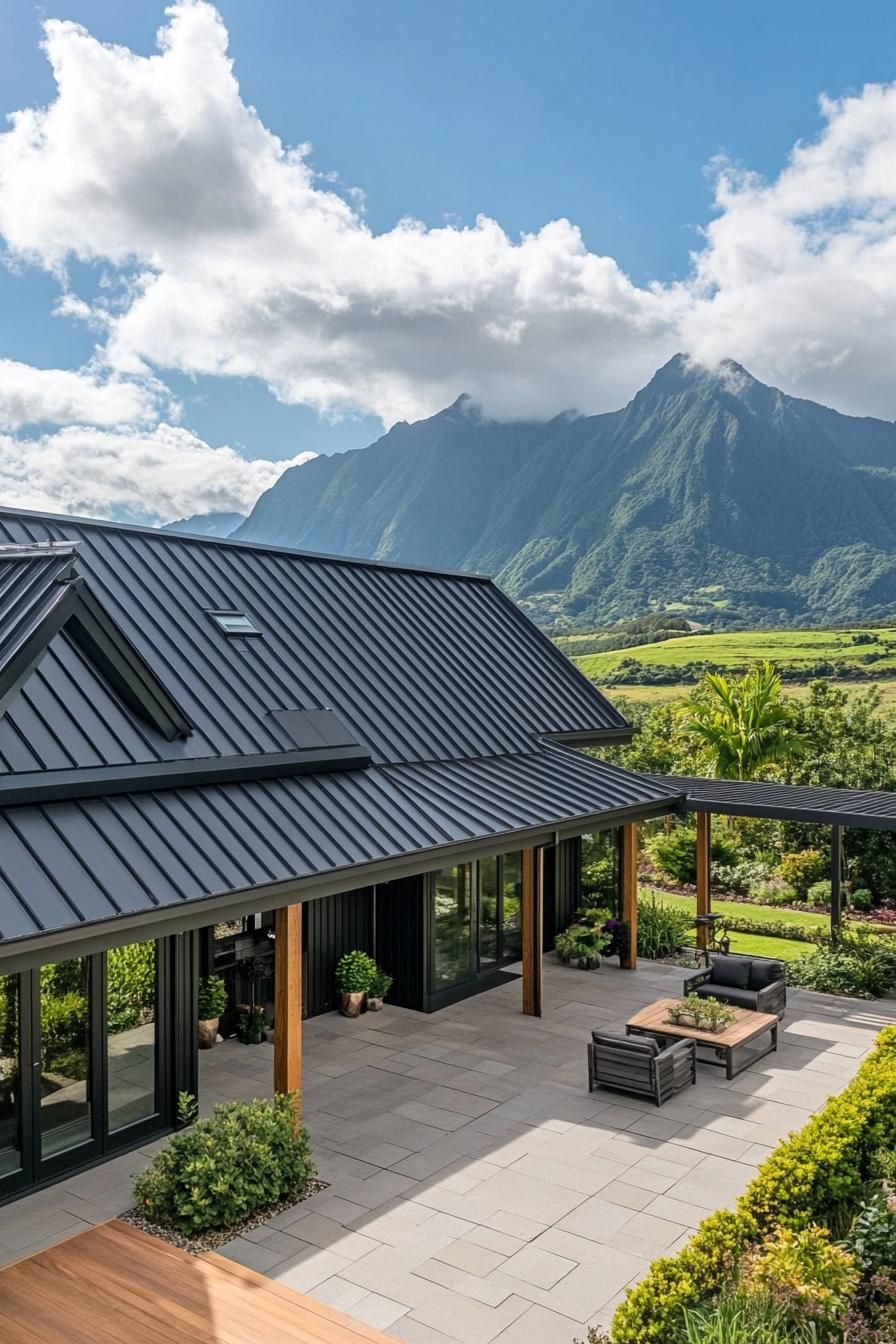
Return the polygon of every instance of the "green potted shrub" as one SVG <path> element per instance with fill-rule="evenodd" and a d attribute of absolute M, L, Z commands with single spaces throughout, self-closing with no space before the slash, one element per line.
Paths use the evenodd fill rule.
<path fill-rule="evenodd" d="M 336 984 L 341 996 L 340 1012 L 345 1016 L 355 1018 L 364 1010 L 366 997 L 378 970 L 376 963 L 366 952 L 354 950 L 345 954 L 337 965 L 335 975 Z"/>
<path fill-rule="evenodd" d="M 559 960 L 582 969 L 590 970 L 598 968 L 601 963 L 601 954 L 607 950 L 611 940 L 609 935 L 602 933 L 600 929 L 579 922 L 555 937 L 555 951 Z"/>
<path fill-rule="evenodd" d="M 369 1011 L 380 1011 L 383 1007 L 385 998 L 393 983 L 393 979 L 378 966 L 371 980 L 367 993 L 366 1006 Z"/>
<path fill-rule="evenodd" d="M 730 1007 L 713 997 L 708 997 L 703 1000 L 704 1007 L 702 1020 L 707 1030 L 716 1033 L 722 1031 L 735 1020 L 735 1015 Z"/>
<path fill-rule="evenodd" d="M 227 995 L 225 983 L 222 977 L 216 975 L 200 978 L 198 989 L 198 1044 L 200 1049 L 211 1049 L 217 1043 L 219 1020 L 227 1007 Z"/>
<path fill-rule="evenodd" d="M 266 1040 L 266 1022 L 264 1010 L 256 1005 L 247 1009 L 241 1013 L 238 1022 L 238 1038 L 242 1044 L 259 1044 Z"/>

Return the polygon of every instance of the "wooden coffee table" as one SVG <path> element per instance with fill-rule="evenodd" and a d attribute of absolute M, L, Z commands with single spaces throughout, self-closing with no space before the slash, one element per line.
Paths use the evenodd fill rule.
<path fill-rule="evenodd" d="M 777 1050 L 777 1038 L 779 1018 L 775 1015 L 730 1006 L 735 1018 L 724 1030 L 717 1032 L 706 1031 L 684 1023 L 672 1024 L 666 1020 L 669 1008 L 680 1001 L 672 998 L 664 998 L 640 1010 L 626 1024 L 626 1034 L 647 1035 L 666 1041 L 685 1038 L 696 1042 L 698 1062 L 726 1068 L 726 1076 L 729 1080 L 769 1053 Z M 744 1049 L 765 1033 L 770 1033 L 770 1042 L 765 1049 L 749 1051 L 747 1060 L 742 1060 Z"/>

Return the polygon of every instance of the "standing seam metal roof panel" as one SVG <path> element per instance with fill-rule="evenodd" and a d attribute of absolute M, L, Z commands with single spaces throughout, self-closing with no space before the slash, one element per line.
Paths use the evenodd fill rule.
<path fill-rule="evenodd" d="M 673 810 L 680 798 L 670 787 L 560 747 L 545 747 L 522 755 L 415 764 L 60 803 L 9 808 L 0 813 L 2 942 L 162 908 L 175 911 L 203 898 L 276 882 L 307 879 L 448 846 L 505 839 L 513 849 L 513 834 L 537 828 L 556 829 L 603 816 L 610 825 L 614 815 L 632 809 Z"/>
<path fill-rule="evenodd" d="M 288 750 L 290 744 L 272 709 L 332 708 L 381 763 L 465 757 L 529 750 L 544 733 L 617 731 L 628 726 L 620 714 L 496 587 L 487 580 L 143 530 L 0 510 L 0 539 L 19 544 L 55 540 L 79 542 L 77 568 L 113 618 L 196 725 L 192 738 L 170 742 L 143 726 L 128 725 L 115 698 L 96 684 L 90 690 L 112 734 L 85 742 L 86 723 L 67 710 L 60 686 L 83 679 L 83 663 L 63 635 L 54 640 L 51 659 L 31 676 L 26 703 L 13 702 L 0 729 L 0 757 L 8 762 L 17 741 L 27 743 L 38 713 L 48 721 L 33 749 L 93 765 L 98 754 L 111 764 Z M 244 609 L 262 629 L 261 638 L 227 638 L 206 614 L 212 608 Z"/>

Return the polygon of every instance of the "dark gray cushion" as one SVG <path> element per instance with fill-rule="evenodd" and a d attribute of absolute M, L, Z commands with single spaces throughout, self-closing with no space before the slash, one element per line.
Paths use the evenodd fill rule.
<path fill-rule="evenodd" d="M 698 987 L 696 993 L 701 997 L 714 997 L 723 1002 L 747 1009 L 756 1010 L 757 998 L 756 991 L 745 988 L 717 985 L 709 983 Z"/>
<path fill-rule="evenodd" d="M 723 956 L 713 959 L 711 981 L 715 985 L 745 989 L 749 987 L 752 964 L 752 960 L 744 958 Z"/>
<path fill-rule="evenodd" d="M 777 981 L 784 979 L 784 964 L 778 961 L 755 960 L 752 964 L 749 982 L 749 988 L 758 991 Z"/>
<path fill-rule="evenodd" d="M 595 1045 L 611 1048 L 628 1049 L 638 1053 L 653 1056 L 658 1055 L 660 1048 L 659 1043 L 651 1037 L 635 1036 L 630 1036 L 606 1032 L 595 1029 L 591 1034 Z"/>

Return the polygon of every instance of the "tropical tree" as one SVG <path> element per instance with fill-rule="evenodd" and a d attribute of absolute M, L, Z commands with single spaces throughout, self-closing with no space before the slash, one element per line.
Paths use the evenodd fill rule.
<path fill-rule="evenodd" d="M 708 672 L 687 703 L 682 726 L 685 733 L 699 741 L 716 777 L 742 780 L 754 778 L 764 766 L 789 760 L 804 749 L 804 740 L 796 726 L 793 714 L 781 698 L 781 680 L 771 663 L 762 662 L 738 678 Z"/>

